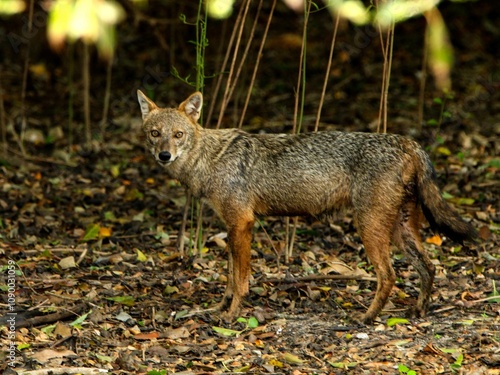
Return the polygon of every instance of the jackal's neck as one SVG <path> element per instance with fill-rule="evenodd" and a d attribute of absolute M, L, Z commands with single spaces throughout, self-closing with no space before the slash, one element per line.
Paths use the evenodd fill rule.
<path fill-rule="evenodd" d="M 172 177 L 179 180 L 183 184 L 190 188 L 194 196 L 203 197 L 207 195 L 207 192 L 210 188 L 214 169 L 220 157 L 224 152 L 231 137 L 228 131 L 224 130 L 216 130 L 199 128 L 190 143 L 189 147 L 185 150 L 180 158 L 169 167 L 169 172 Z"/>

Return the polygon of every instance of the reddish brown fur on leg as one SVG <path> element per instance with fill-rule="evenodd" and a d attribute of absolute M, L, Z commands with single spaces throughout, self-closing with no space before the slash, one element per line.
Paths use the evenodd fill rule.
<path fill-rule="evenodd" d="M 233 320 L 239 314 L 243 298 L 248 294 L 249 288 L 250 258 L 252 230 L 254 222 L 253 214 L 242 215 L 229 223 L 229 248 L 231 261 L 229 266 L 233 268 L 228 271 L 232 282 L 232 301 L 228 311 L 224 316 L 224 320 Z"/>
<path fill-rule="evenodd" d="M 406 254 L 409 259 L 410 264 L 415 268 L 419 275 L 420 279 L 420 291 L 416 308 L 409 314 L 415 313 L 421 317 L 425 316 L 428 309 L 434 278 L 435 268 L 427 254 L 422 246 L 419 231 L 421 224 L 422 216 L 420 210 L 415 201 L 407 202 L 402 208 L 396 225 L 392 240 L 397 247 Z"/>
<path fill-rule="evenodd" d="M 396 276 L 391 264 L 389 253 L 389 245 L 388 241 L 378 241 L 364 237 L 367 238 L 363 240 L 368 257 L 373 265 L 377 276 L 377 288 L 374 300 L 363 317 L 363 321 L 368 324 L 373 322 L 385 305 L 395 284 Z"/>
<path fill-rule="evenodd" d="M 404 250 L 410 259 L 410 261 L 419 274 L 420 278 L 420 290 L 416 312 L 419 316 L 424 317 L 427 311 L 430 299 L 435 272 L 435 267 L 422 246 L 421 240 L 419 232 L 420 226 L 420 215 L 416 206 L 413 206 L 409 212 L 408 222 L 403 224 L 402 234 L 402 238 L 404 242 Z"/>
<path fill-rule="evenodd" d="M 391 263 L 390 250 L 389 246 L 392 232 L 397 215 L 397 210 L 392 210 L 387 207 L 373 207 L 371 212 L 363 212 L 358 215 L 358 220 L 359 230 L 368 257 L 374 268 L 377 278 L 377 290 L 373 301 L 361 320 L 367 324 L 372 323 L 385 305 L 395 284 L 396 276 Z"/>

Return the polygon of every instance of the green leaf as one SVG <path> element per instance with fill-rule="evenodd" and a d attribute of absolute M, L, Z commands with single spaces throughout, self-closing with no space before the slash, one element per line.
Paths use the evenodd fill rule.
<path fill-rule="evenodd" d="M 443 199 L 448 200 L 453 199 L 454 197 L 454 196 L 444 191 L 443 190 L 442 195 Z"/>
<path fill-rule="evenodd" d="M 107 221 L 115 221 L 116 219 L 116 218 L 115 214 L 111 211 L 106 211 L 104 214 L 104 220 Z"/>
<path fill-rule="evenodd" d="M 247 324 L 249 328 L 253 329 L 258 327 L 259 325 L 259 324 L 258 320 L 254 317 L 253 316 L 249 318 Z"/>
<path fill-rule="evenodd" d="M 126 193 L 124 198 L 126 201 L 130 201 L 141 200 L 144 198 L 144 194 L 136 188 L 132 188 Z"/>
<path fill-rule="evenodd" d="M 438 125 L 438 121 L 434 119 L 431 119 L 427 121 L 427 125 L 432 126 L 436 126 Z"/>
<path fill-rule="evenodd" d="M 120 166 L 119 164 L 117 165 L 112 165 L 110 168 L 110 172 L 113 177 L 116 178 L 120 175 Z"/>
<path fill-rule="evenodd" d="M 21 351 L 21 350 L 26 349 L 31 347 L 31 344 L 27 343 L 21 343 L 17 345 L 17 349 Z"/>
<path fill-rule="evenodd" d="M 489 161 L 486 165 L 489 167 L 498 168 L 500 169 L 500 159 L 493 159 Z"/>
<path fill-rule="evenodd" d="M 398 371 L 403 372 L 401 373 L 406 373 L 410 370 L 409 369 L 406 365 L 401 364 L 399 365 L 398 366 Z"/>
<path fill-rule="evenodd" d="M 398 369 L 401 374 L 412 375 L 416 375 L 416 372 L 413 370 L 411 370 L 406 366 L 402 364 L 400 364 L 399 366 L 398 364 Z"/>
<path fill-rule="evenodd" d="M 460 349 L 454 348 L 439 348 L 441 351 L 447 354 L 452 354 L 456 353 L 460 351 Z"/>
<path fill-rule="evenodd" d="M 250 364 L 242 367 L 232 370 L 235 372 L 238 373 L 244 373 L 248 372 L 251 368 Z"/>
<path fill-rule="evenodd" d="M 164 288 L 164 294 L 170 295 L 171 294 L 178 293 L 179 291 L 179 290 L 176 286 L 172 286 L 168 285 Z"/>
<path fill-rule="evenodd" d="M 285 352 L 283 355 L 283 360 L 288 363 L 293 364 L 301 364 L 305 362 L 305 361 L 301 359 L 297 356 L 288 352 Z"/>
<path fill-rule="evenodd" d="M 153 237 L 157 240 L 169 240 L 170 237 L 168 233 L 161 231 L 160 232 L 156 232 L 158 233 Z"/>
<path fill-rule="evenodd" d="M 224 19 L 229 18 L 233 11 L 233 5 L 236 0 L 232 0 L 218 1 L 210 0 L 206 2 L 207 11 L 209 16 L 218 19 Z"/>
<path fill-rule="evenodd" d="M 113 358 L 109 356 L 102 355 L 96 354 L 96 356 L 100 361 L 105 362 L 109 362 L 109 363 L 113 362 Z"/>
<path fill-rule="evenodd" d="M 113 297 L 107 297 L 106 299 L 111 301 L 116 302 L 129 307 L 134 305 L 135 303 L 135 299 L 131 296 L 117 296 Z"/>
<path fill-rule="evenodd" d="M 238 336 L 241 332 L 242 331 L 238 331 L 224 328 L 215 326 L 212 326 L 212 329 L 216 332 L 224 336 L 232 337 L 233 336 Z"/>
<path fill-rule="evenodd" d="M 436 150 L 438 153 L 446 156 L 450 156 L 452 154 L 450 150 L 447 147 L 441 146 L 436 149 Z"/>
<path fill-rule="evenodd" d="M 488 300 L 488 302 L 493 303 L 500 303 L 500 295 L 496 288 L 495 280 L 492 280 L 493 288 L 492 294 L 491 292 L 488 296 L 489 297 L 497 297 L 499 298 L 495 298 Z"/>
<path fill-rule="evenodd" d="M 457 370 L 461 368 L 464 357 L 462 353 L 460 353 L 456 358 L 455 362 L 449 365 L 452 370 Z"/>
<path fill-rule="evenodd" d="M 75 327 L 76 328 L 81 328 L 81 324 L 85 321 L 87 317 L 92 311 L 91 309 L 89 312 L 82 315 L 68 325 Z"/>
<path fill-rule="evenodd" d="M 356 0 L 352 0 L 348 1 L 339 2 L 337 10 L 339 14 L 355 24 L 360 25 L 365 24 L 370 21 L 370 15 L 364 5 L 362 1 Z"/>
<path fill-rule="evenodd" d="M 100 225 L 98 224 L 92 224 L 87 227 L 83 240 L 85 242 L 97 239 L 99 234 L 100 229 Z"/>
<path fill-rule="evenodd" d="M 0 14 L 13 14 L 21 12 L 25 9 L 26 5 L 24 1 L 20 0 L 3 0 L 1 1 L 0 2 Z"/>
<path fill-rule="evenodd" d="M 408 339 L 401 339 L 401 340 L 393 342 L 394 345 L 397 346 L 402 346 L 406 345 L 414 340 Z"/>
<path fill-rule="evenodd" d="M 97 41 L 97 47 L 100 53 L 107 58 L 111 58 L 113 55 L 116 39 L 115 33 L 116 34 L 114 25 L 101 24 L 99 37 Z"/>
<path fill-rule="evenodd" d="M 435 78 L 435 83 L 438 88 L 446 92 L 449 91 L 451 83 L 450 76 L 451 68 L 453 64 L 453 48 L 450 41 L 448 30 L 441 14 L 437 7 L 433 7 L 423 14 L 427 21 L 428 45 L 429 50 L 428 61 L 429 67 Z"/>
<path fill-rule="evenodd" d="M 148 258 L 147 257 L 143 252 L 136 248 L 135 250 L 137 254 L 137 260 L 140 262 L 146 262 Z"/>
<path fill-rule="evenodd" d="M 147 375 L 165 375 L 167 374 L 166 370 L 152 370 L 147 372 Z"/>
<path fill-rule="evenodd" d="M 393 0 L 389 2 L 384 2 L 378 7 L 379 9 L 376 13 L 374 21 L 380 25 L 378 26 L 386 27 L 390 26 L 393 22 L 397 23 L 424 13 L 428 11 L 438 4 L 439 0 L 418 1 L 398 0 Z"/>
<path fill-rule="evenodd" d="M 45 327 L 42 328 L 41 331 L 46 334 L 48 335 L 52 334 L 56 327 L 56 326 L 54 323 L 53 325 L 49 325 Z"/>
<path fill-rule="evenodd" d="M 329 363 L 332 367 L 337 368 L 343 369 L 344 367 L 344 363 L 342 362 L 329 362 Z"/>
<path fill-rule="evenodd" d="M 409 323 L 408 319 L 402 318 L 389 318 L 386 323 L 388 327 L 391 327 L 398 324 L 409 324 Z"/>
<path fill-rule="evenodd" d="M 453 200 L 453 203 L 455 203 L 459 205 L 466 205 L 470 206 L 470 205 L 474 204 L 475 200 L 471 198 L 457 198 Z"/>
<path fill-rule="evenodd" d="M 178 320 L 186 316 L 187 314 L 188 316 L 189 311 L 187 310 L 182 310 L 178 312 L 177 312 L 175 316 L 174 320 Z"/>

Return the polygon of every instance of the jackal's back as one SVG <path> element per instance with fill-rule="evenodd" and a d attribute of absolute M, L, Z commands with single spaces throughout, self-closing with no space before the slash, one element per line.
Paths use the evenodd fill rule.
<path fill-rule="evenodd" d="M 419 146 L 414 142 L 401 136 L 364 133 L 322 132 L 297 135 L 253 135 L 237 130 L 204 130 L 200 154 L 204 160 L 198 160 L 197 165 L 209 164 L 211 171 L 205 180 L 202 195 L 211 195 L 209 190 L 224 191 L 234 199 L 252 200 L 256 212 L 260 214 L 283 214 L 290 215 L 303 214 L 320 215 L 327 212 L 340 210 L 357 202 L 365 195 L 369 195 L 375 184 L 383 184 L 390 187 L 392 182 L 401 185 L 401 177 L 404 173 L 405 163 L 410 161 L 414 149 Z"/>

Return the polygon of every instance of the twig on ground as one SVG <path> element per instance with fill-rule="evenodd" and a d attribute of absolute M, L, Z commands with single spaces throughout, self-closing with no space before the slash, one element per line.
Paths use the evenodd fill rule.
<path fill-rule="evenodd" d="M 308 275 L 310 276 L 299 277 L 291 279 L 287 279 L 273 278 L 266 279 L 259 281 L 262 283 L 294 283 L 308 281 L 333 280 L 350 280 L 373 281 L 377 281 L 376 277 L 367 276 L 359 275 Z"/>
<path fill-rule="evenodd" d="M 30 162 L 39 163 L 46 163 L 64 166 L 75 168 L 78 165 L 75 163 L 58 160 L 51 158 L 45 158 L 33 156 L 23 155 L 22 152 L 19 152 L 11 148 L 6 147 L 7 151 L 15 155 L 20 157 L 26 161 Z"/>
<path fill-rule="evenodd" d="M 19 328 L 35 326 L 52 323 L 72 317 L 79 314 L 88 306 L 85 302 L 74 307 L 71 311 L 67 310 L 46 315 L 33 317 L 33 318 L 21 320 L 20 321 L 16 320 L 16 328 Z"/>
<path fill-rule="evenodd" d="M 47 291 L 46 290 L 45 295 L 49 295 L 60 299 L 72 301 L 77 301 L 81 300 L 81 297 L 73 297 L 61 295 L 51 292 Z"/>
<path fill-rule="evenodd" d="M 73 374 L 77 374 L 90 375 L 95 374 L 108 373 L 108 370 L 104 369 L 91 368 L 77 367 L 70 368 L 66 367 L 60 368 L 50 368 L 37 370 L 23 371 L 22 370 L 17 372 L 18 375 L 44 375 Z"/>

